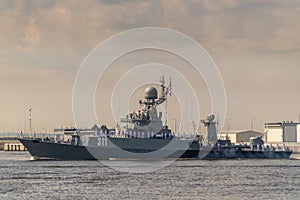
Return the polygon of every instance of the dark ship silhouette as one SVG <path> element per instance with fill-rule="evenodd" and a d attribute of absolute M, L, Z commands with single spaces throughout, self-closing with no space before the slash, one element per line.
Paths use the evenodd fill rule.
<path fill-rule="evenodd" d="M 161 92 L 159 98 L 157 89 L 154 87 L 146 87 L 144 99 L 139 101 L 139 109 L 131 113 L 121 120 L 121 123 L 117 129 L 109 129 L 104 125 L 99 128 L 96 125 L 92 128 L 93 132 L 87 132 L 86 129 L 56 129 L 59 131 L 63 131 L 66 136 L 70 138 L 70 141 L 66 143 L 63 139 L 59 141 L 56 137 L 52 139 L 47 140 L 39 138 L 19 138 L 19 141 L 25 146 L 32 156 L 33 159 L 42 159 L 40 158 L 55 159 L 88 160 L 104 160 L 113 158 L 118 159 L 163 159 L 167 158 L 210 159 L 235 159 L 240 158 L 244 159 L 255 158 L 276 159 L 289 158 L 292 152 L 287 149 L 280 151 L 276 151 L 271 148 L 264 148 L 264 143 L 261 136 L 256 138 L 252 138 L 250 145 L 233 145 L 230 140 L 217 140 L 216 127 L 216 123 L 214 115 L 209 115 L 206 120 L 200 121 L 207 127 L 208 133 L 204 146 L 199 135 L 194 136 L 187 139 L 178 137 L 169 129 L 167 125 L 163 125 L 162 118 L 162 113 L 157 111 L 157 106 L 166 101 L 169 93 L 171 93 L 171 79 L 167 88 L 163 76 L 160 81 Z"/>

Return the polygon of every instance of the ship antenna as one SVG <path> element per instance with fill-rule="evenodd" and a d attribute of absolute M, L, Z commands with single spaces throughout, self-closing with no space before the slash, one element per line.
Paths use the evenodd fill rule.
<path fill-rule="evenodd" d="M 166 116 L 165 121 L 165 126 L 167 126 L 168 122 L 168 98 L 167 98 L 169 94 L 171 97 L 172 93 L 172 80 L 170 76 L 169 83 L 169 84 L 167 88 L 164 86 L 163 85 L 164 90 L 163 96 L 166 102 L 166 106 L 165 115 Z M 163 84 L 165 83 L 164 78 L 163 76 L 162 78 L 162 82 Z M 166 92 L 165 90 L 166 88 Z"/>
<path fill-rule="evenodd" d="M 170 77 L 170 82 L 167 88 L 165 85 L 165 83 L 164 74 L 161 78 L 160 76 L 160 80 L 161 92 L 160 96 L 154 103 L 156 104 L 154 105 L 158 105 L 164 102 L 166 102 L 165 117 L 166 115 L 165 122 L 165 126 L 167 126 L 167 117 L 168 119 L 167 115 L 168 111 L 167 113 L 167 99 L 168 93 L 171 97 L 171 92 L 172 86 L 171 79 Z"/>
<path fill-rule="evenodd" d="M 32 137 L 32 108 L 29 108 L 28 112 L 29 110 L 29 128 L 30 134 Z"/>
<path fill-rule="evenodd" d="M 164 75 L 160 78 L 161 88 L 161 98 L 164 99 L 165 97 L 165 84 Z"/>
<path fill-rule="evenodd" d="M 171 97 L 172 94 L 172 81 L 171 76 L 169 80 L 168 92 Z"/>
<path fill-rule="evenodd" d="M 165 126 L 167 126 L 168 120 L 167 121 L 168 117 L 168 100 L 166 97 L 166 103 L 165 116 Z"/>

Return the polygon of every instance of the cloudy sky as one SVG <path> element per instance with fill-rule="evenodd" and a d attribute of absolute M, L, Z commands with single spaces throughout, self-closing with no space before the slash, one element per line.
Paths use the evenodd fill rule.
<path fill-rule="evenodd" d="M 249 128 L 252 120 L 255 129 L 261 130 L 265 122 L 288 120 L 298 120 L 300 112 L 300 25 L 299 21 L 300 11 L 300 1 L 286 1 L 280 0 L 260 1 L 256 0 L 242 1 L 236 1 L 230 0 L 218 1 L 205 0 L 201 1 L 104 1 L 88 0 L 83 2 L 74 0 L 66 1 L 47 0 L 43 1 L 0 0 L 0 131 L 18 131 L 24 128 L 24 123 L 28 128 L 28 108 L 33 107 L 33 126 L 36 131 L 48 131 L 54 127 L 72 125 L 72 90 L 77 71 L 87 54 L 98 44 L 109 37 L 122 31 L 134 28 L 151 26 L 169 28 L 179 31 L 191 37 L 201 44 L 209 53 L 219 68 L 224 81 L 227 97 L 227 116 L 233 129 L 244 129 Z M 204 109 L 202 117 L 210 113 Z"/>

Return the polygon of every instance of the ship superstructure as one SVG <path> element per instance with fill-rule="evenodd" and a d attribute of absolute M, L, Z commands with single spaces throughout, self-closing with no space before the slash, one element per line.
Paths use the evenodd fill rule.
<path fill-rule="evenodd" d="M 172 91 L 171 78 L 168 87 L 165 86 L 165 81 L 163 76 L 160 80 L 160 84 L 161 90 L 159 98 L 158 95 L 158 90 L 154 87 L 150 86 L 145 89 L 144 96 L 144 100 L 139 100 L 139 108 L 128 115 L 124 118 L 121 119 L 120 129 L 119 131 L 131 137 L 151 138 L 156 137 L 171 137 L 171 132 L 168 128 L 167 124 L 163 124 L 162 119 L 162 112 L 158 113 L 157 108 L 159 105 L 167 101 L 168 94 L 171 94 Z"/>

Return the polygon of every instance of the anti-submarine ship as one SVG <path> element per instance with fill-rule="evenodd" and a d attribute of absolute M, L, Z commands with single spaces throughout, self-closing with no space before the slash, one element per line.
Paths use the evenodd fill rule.
<path fill-rule="evenodd" d="M 187 158 L 198 158 L 200 149 L 199 136 L 187 139 L 182 139 L 175 136 L 165 123 L 163 126 L 162 117 L 162 112 L 157 112 L 157 107 L 167 100 L 167 96 L 171 93 L 171 78 L 168 88 L 165 84 L 163 76 L 160 81 L 161 92 L 159 98 L 157 89 L 154 87 L 146 87 L 144 99 L 139 101 L 139 109 L 131 113 L 121 120 L 121 124 L 115 129 L 109 129 L 104 125 L 99 128 L 95 125 L 92 132 L 88 132 L 83 129 L 63 129 L 65 135 L 59 140 L 56 135 L 53 139 L 47 138 L 19 138 L 20 142 L 26 147 L 34 159 L 44 158 L 57 159 L 88 160 L 103 160 L 115 158 L 116 159 L 142 159 Z M 69 137 L 69 141 L 65 142 L 66 137 Z"/>

